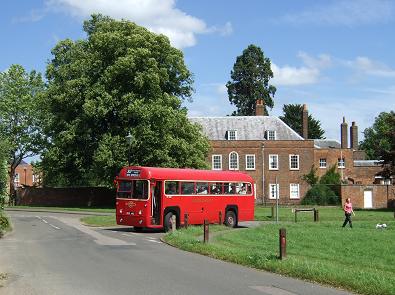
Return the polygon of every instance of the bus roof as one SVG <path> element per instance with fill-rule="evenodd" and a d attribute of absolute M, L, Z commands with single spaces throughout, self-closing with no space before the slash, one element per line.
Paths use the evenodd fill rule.
<path fill-rule="evenodd" d="M 134 166 L 129 166 L 121 169 L 118 178 L 127 178 L 168 180 L 195 180 L 218 181 L 243 182 L 248 182 L 253 183 L 253 178 L 247 174 L 242 172 L 230 171 L 201 170 L 196 169 L 170 168 L 146 167 Z"/>

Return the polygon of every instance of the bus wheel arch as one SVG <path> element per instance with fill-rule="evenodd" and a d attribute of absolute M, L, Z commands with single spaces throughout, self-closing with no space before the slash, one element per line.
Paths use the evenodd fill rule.
<path fill-rule="evenodd" d="M 179 207 L 173 206 L 175 207 L 167 207 L 164 211 L 163 227 L 165 232 L 167 232 L 172 229 L 171 224 L 171 219 L 174 214 L 176 217 L 176 228 L 179 228 L 180 224 L 180 211 Z"/>
<path fill-rule="evenodd" d="M 226 226 L 233 227 L 237 227 L 238 223 L 238 209 L 237 205 L 228 205 L 225 210 L 225 216 L 224 223 Z"/>

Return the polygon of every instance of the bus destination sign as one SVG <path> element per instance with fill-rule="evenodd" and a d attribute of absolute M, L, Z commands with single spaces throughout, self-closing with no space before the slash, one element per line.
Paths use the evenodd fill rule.
<path fill-rule="evenodd" d="M 126 175 L 129 177 L 139 177 L 140 175 L 140 170 L 130 169 L 128 169 Z"/>

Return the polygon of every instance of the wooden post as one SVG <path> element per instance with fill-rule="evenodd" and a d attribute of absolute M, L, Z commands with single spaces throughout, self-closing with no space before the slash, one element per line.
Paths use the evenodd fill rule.
<path fill-rule="evenodd" d="M 172 232 L 175 232 L 176 230 L 176 215 L 172 215 Z"/>
<path fill-rule="evenodd" d="M 205 219 L 204 222 L 204 243 L 208 243 L 209 239 L 209 223 L 207 219 Z"/>
<path fill-rule="evenodd" d="M 287 257 L 286 250 L 286 230 L 285 228 L 281 228 L 279 231 L 279 246 L 280 252 L 279 256 L 280 260 L 282 260 Z"/>
<path fill-rule="evenodd" d="M 296 208 L 295 210 L 295 224 L 297 221 L 297 214 L 298 210 Z"/>
<path fill-rule="evenodd" d="M 314 209 L 314 222 L 318 222 L 319 220 L 319 211 L 316 209 Z"/>
<path fill-rule="evenodd" d="M 274 213 L 275 209 L 274 211 L 274 206 L 272 206 L 271 209 L 271 218 L 274 219 Z"/>
<path fill-rule="evenodd" d="M 184 227 L 187 228 L 188 228 L 188 213 L 185 213 L 184 216 Z"/>
<path fill-rule="evenodd" d="M 219 211 L 219 225 L 223 224 L 222 223 L 222 211 Z"/>

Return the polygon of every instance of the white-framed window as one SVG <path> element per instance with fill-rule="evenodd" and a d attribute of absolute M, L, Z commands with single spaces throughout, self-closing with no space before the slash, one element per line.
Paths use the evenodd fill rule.
<path fill-rule="evenodd" d="M 278 170 L 279 168 L 278 155 L 276 154 L 269 154 L 269 170 Z"/>
<path fill-rule="evenodd" d="M 338 158 L 338 168 L 345 168 L 345 158 L 344 157 L 342 158 Z"/>
<path fill-rule="evenodd" d="M 227 139 L 230 140 L 237 140 L 237 130 L 228 130 L 227 133 Z"/>
<path fill-rule="evenodd" d="M 267 130 L 266 132 L 266 136 L 267 140 L 276 140 L 276 131 L 272 130 Z"/>
<path fill-rule="evenodd" d="M 289 160 L 290 170 L 299 170 L 299 155 L 289 155 Z"/>
<path fill-rule="evenodd" d="M 253 170 L 257 169 L 255 167 L 255 155 L 253 154 L 247 154 L 245 158 L 246 160 L 246 170 Z"/>
<path fill-rule="evenodd" d="M 229 155 L 229 170 L 238 170 L 239 168 L 239 157 L 237 153 L 235 152 L 231 152 Z"/>
<path fill-rule="evenodd" d="M 322 168 L 327 168 L 327 162 L 326 158 L 320 158 L 319 161 L 319 167 Z"/>
<path fill-rule="evenodd" d="M 299 199 L 300 197 L 299 184 L 291 183 L 290 184 L 290 199 Z"/>
<path fill-rule="evenodd" d="M 269 184 L 269 197 L 270 199 L 274 199 L 279 198 L 279 184 Z"/>
<path fill-rule="evenodd" d="M 14 179 L 14 183 L 17 184 L 19 184 L 20 180 L 20 176 L 19 173 L 15 173 Z"/>
<path fill-rule="evenodd" d="M 222 155 L 212 155 L 212 170 L 222 170 Z"/>

